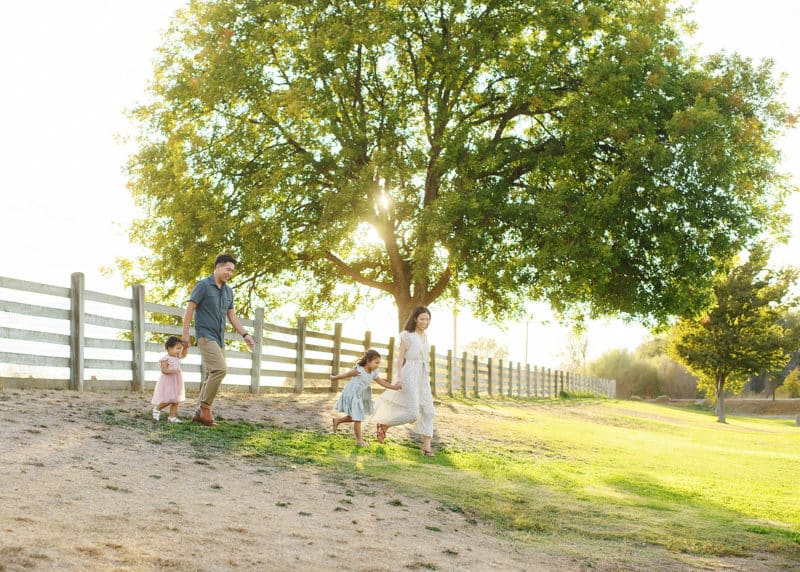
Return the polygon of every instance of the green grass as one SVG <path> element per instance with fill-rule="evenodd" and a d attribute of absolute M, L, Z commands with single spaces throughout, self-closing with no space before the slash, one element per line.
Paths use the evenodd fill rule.
<path fill-rule="evenodd" d="M 225 422 L 210 430 L 190 424 L 156 426 L 139 423 L 157 436 L 190 442 L 199 455 L 218 454 L 270 459 L 289 464 L 312 463 L 335 472 L 357 473 L 388 482 L 399 491 L 437 499 L 440 509 L 464 514 L 468 521 L 487 519 L 520 541 L 543 546 L 571 547 L 578 554 L 596 550 L 613 560 L 615 552 L 665 550 L 675 555 L 743 556 L 767 551 L 800 562 L 800 430 L 791 420 L 772 420 L 730 416 L 728 425 L 718 424 L 709 412 L 642 403 L 572 398 L 543 402 L 451 400 L 452 404 L 469 412 L 458 440 L 441 444 L 435 459 L 420 458 L 417 445 L 400 441 L 357 449 L 350 438 L 310 431 L 296 431 Z M 106 412 L 109 423 L 120 423 L 120 413 Z"/>

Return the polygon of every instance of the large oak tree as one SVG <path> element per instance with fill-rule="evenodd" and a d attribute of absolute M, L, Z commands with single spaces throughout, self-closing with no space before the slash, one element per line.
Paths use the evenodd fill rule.
<path fill-rule="evenodd" d="M 129 166 L 131 190 L 144 216 L 132 226 L 131 237 L 152 250 L 136 277 L 182 289 L 204 274 L 217 251 L 230 251 L 242 260 L 237 273 L 255 296 L 274 301 L 276 283 L 294 287 L 296 302 L 312 313 L 327 305 L 346 310 L 355 302 L 349 283 L 393 297 L 401 319 L 413 307 L 469 287 L 479 313 L 503 316 L 525 299 L 547 300 L 560 309 L 574 304 L 598 314 L 621 313 L 657 321 L 710 303 L 714 271 L 778 217 L 787 186 L 775 169 L 779 158 L 774 143 L 791 118 L 778 98 L 780 83 L 768 62 L 758 65 L 732 54 L 699 59 L 682 41 L 683 15 L 663 0 L 504 0 L 488 1 L 372 0 L 196 0 L 176 15 L 158 53 L 148 100 L 133 111 L 141 126 Z"/>

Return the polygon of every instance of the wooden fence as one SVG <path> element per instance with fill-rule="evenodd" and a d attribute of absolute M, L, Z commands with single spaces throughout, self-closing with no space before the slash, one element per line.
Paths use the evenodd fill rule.
<path fill-rule="evenodd" d="M 83 273 L 74 273 L 69 288 L 0 277 L 0 367 L 36 370 L 36 374 L 2 376 L 7 387 L 67 388 L 77 390 L 127 389 L 141 391 L 152 388 L 159 373 L 158 356 L 164 353 L 163 340 L 169 335 L 181 336 L 181 320 L 185 309 L 147 302 L 143 285 L 132 286 L 130 299 L 86 290 Z M 264 322 L 264 309 L 258 308 L 252 318 L 240 317 L 240 321 L 254 336 L 256 346 L 252 352 L 246 350 L 240 336 L 230 331 L 225 335 L 228 370 L 223 389 L 258 393 L 272 391 L 338 391 L 338 383 L 329 381 L 329 375 L 349 366 L 369 348 L 378 349 L 386 358 L 384 364 L 388 379 L 392 376 L 395 346 L 394 337 L 384 343 L 373 340 L 370 330 L 358 338 L 342 336 L 342 325 L 337 323 L 331 333 L 308 330 L 305 318 L 300 318 L 294 328 Z M 431 387 L 435 395 L 452 395 L 554 398 L 563 392 L 586 393 L 615 397 L 616 381 L 501 360 L 480 361 L 477 356 L 441 354 L 431 347 L 430 359 Z M 187 389 L 198 389 L 203 372 L 196 346 L 192 347 L 182 366 Z"/>

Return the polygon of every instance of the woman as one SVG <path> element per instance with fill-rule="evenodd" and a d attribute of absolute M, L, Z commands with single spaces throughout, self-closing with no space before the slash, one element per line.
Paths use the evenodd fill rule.
<path fill-rule="evenodd" d="M 426 307 L 419 306 L 413 310 L 400 335 L 400 342 L 397 358 L 397 376 L 396 383 L 402 387 L 397 391 L 384 392 L 376 401 L 376 410 L 374 419 L 377 424 L 377 441 L 383 444 L 388 427 L 415 422 L 413 432 L 422 435 L 421 455 L 434 456 L 431 446 L 434 412 L 433 401 L 429 381 L 429 357 L 430 347 L 426 333 L 432 315 Z"/>

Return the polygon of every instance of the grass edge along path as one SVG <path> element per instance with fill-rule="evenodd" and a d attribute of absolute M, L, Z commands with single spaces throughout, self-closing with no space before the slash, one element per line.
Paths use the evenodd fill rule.
<path fill-rule="evenodd" d="M 655 549 L 678 555 L 745 557 L 766 551 L 800 563 L 800 485 L 795 477 L 800 461 L 800 431 L 783 421 L 731 417 L 729 425 L 716 424 L 708 413 L 633 402 L 584 399 L 539 402 L 454 399 L 444 401 L 464 418 L 462 432 L 442 445 L 434 459 L 421 459 L 416 445 L 406 440 L 356 449 L 350 436 L 223 421 L 211 430 L 191 424 L 152 426 L 143 415 L 132 422 L 159 437 L 187 442 L 200 454 L 224 454 L 256 459 L 263 457 L 294 464 L 309 463 L 343 475 L 354 473 L 385 481 L 404 493 L 429 496 L 439 501 L 441 509 L 465 513 L 468 518 L 485 518 L 517 540 L 540 547 L 548 545 L 579 554 L 595 551 L 630 562 L 636 554 Z M 116 422 L 113 409 L 103 413 L 107 422 Z"/>

